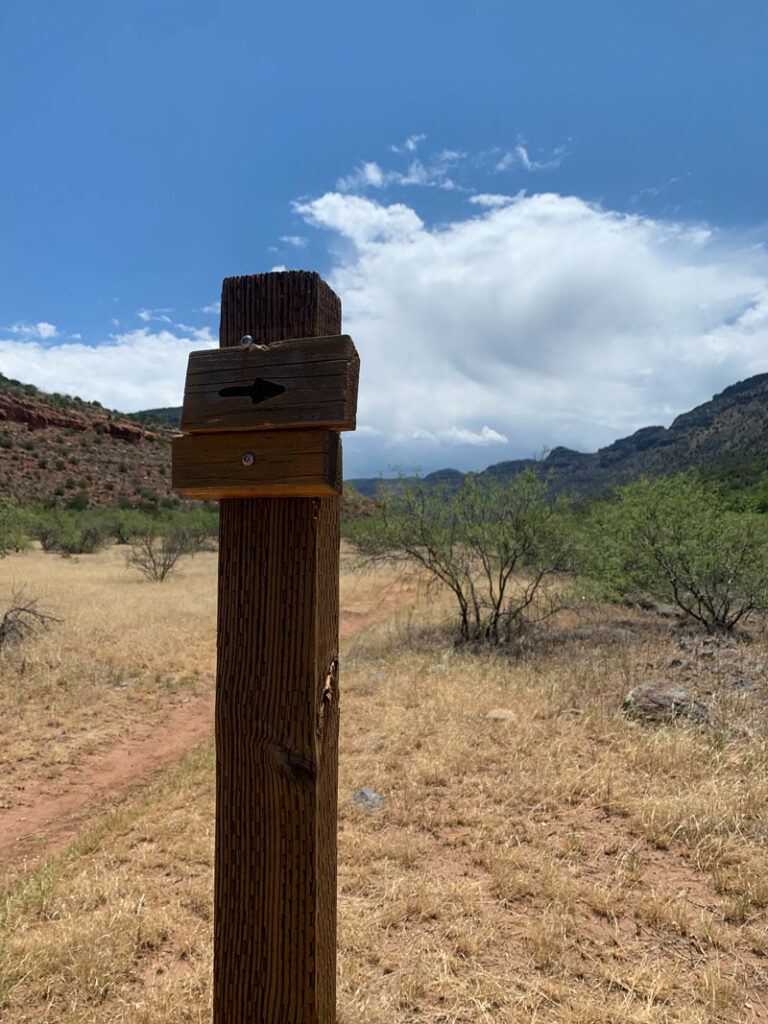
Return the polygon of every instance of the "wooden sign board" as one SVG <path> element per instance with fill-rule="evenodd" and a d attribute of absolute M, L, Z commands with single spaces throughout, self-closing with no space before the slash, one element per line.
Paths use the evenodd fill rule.
<path fill-rule="evenodd" d="M 245 345 L 191 353 L 189 359 L 181 424 L 181 431 L 188 433 L 285 428 L 322 428 L 330 430 L 355 430 L 359 359 L 351 338 L 345 335 L 318 338 L 293 339 L 269 346 Z"/>
<path fill-rule="evenodd" d="M 174 436 L 172 440 L 172 488 L 196 499 L 263 497 L 303 497 L 340 495 L 342 490 L 341 451 L 339 434 L 332 430 L 271 430 L 235 431 Z"/>

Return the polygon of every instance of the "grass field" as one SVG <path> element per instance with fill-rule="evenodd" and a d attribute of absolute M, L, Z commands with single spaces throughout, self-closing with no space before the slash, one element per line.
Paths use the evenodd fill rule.
<path fill-rule="evenodd" d="M 768 1020 L 768 738 L 768 636 L 756 630 L 746 642 L 714 643 L 634 610 L 600 608 L 564 613 L 509 653 L 454 650 L 440 600 L 414 602 L 387 577 L 356 577 L 346 556 L 342 578 L 342 608 L 362 628 L 343 643 L 340 778 L 339 948 L 339 1024 L 452 1024 L 456 1022 L 599 1024 Z M 168 1024 L 210 1021 L 213 760 L 210 739 L 155 776 L 104 805 L 67 851 L 36 866 L 9 855 L 0 905 L 0 1019 L 9 1024 Z M 145 728 L 211 682 L 214 650 L 215 555 L 199 555 L 161 586 L 141 582 L 126 569 L 119 547 L 70 561 L 35 553 L 2 562 L 5 602 L 14 579 L 62 622 L 0 658 L 2 805 L 10 811 L 42 772 L 55 788 L 62 768 Z M 683 674 L 710 706 L 710 722 L 647 726 L 630 720 L 621 711 L 622 698 L 634 684 Z M 369 786 L 385 798 L 381 810 L 368 814 L 347 801 L 360 786 Z M 404 607 L 372 623 L 384 592 Z"/>

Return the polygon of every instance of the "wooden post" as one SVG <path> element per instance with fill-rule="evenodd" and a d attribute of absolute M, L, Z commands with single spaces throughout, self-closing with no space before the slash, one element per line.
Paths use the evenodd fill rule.
<path fill-rule="evenodd" d="M 224 498 L 220 504 L 220 535 L 216 733 L 217 794 L 214 932 L 214 1024 L 333 1024 L 335 1016 L 336 930 L 336 807 L 337 803 L 339 496 Z M 256 345 L 270 345 L 284 339 L 340 334 L 341 302 L 316 273 L 288 272 L 226 279 L 223 283 L 220 346 L 228 349 L 250 335 Z"/>

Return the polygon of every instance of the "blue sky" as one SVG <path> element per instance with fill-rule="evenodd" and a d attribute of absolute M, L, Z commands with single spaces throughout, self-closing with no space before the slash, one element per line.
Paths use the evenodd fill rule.
<path fill-rule="evenodd" d="M 347 476 L 371 475 L 392 465 L 471 469 L 561 444 L 588 451 L 646 424 L 664 423 L 738 379 L 768 370 L 768 190 L 765 186 L 768 7 L 760 0 L 540 0 L 535 6 L 501 2 L 281 3 L 190 0 L 2 0 L 0 18 L 0 370 L 8 375 L 128 411 L 180 402 L 187 352 L 216 343 L 221 278 L 280 267 L 317 270 L 337 288 L 362 361 L 358 433 L 345 439 Z"/>

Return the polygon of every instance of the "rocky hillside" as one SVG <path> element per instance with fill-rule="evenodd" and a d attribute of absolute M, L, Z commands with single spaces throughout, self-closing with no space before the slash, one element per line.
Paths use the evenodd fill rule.
<path fill-rule="evenodd" d="M 170 487 L 170 445 L 171 427 L 166 423 L 131 417 L 104 409 L 98 404 L 58 394 L 46 394 L 36 388 L 0 375 L 0 493 L 13 495 L 23 502 L 55 498 L 62 504 L 85 504 L 96 505 L 170 501 L 173 497 Z"/>
<path fill-rule="evenodd" d="M 530 460 L 512 460 L 490 466 L 483 473 L 502 480 L 535 466 L 550 474 L 556 490 L 588 496 L 595 496 L 642 474 L 653 476 L 669 475 L 694 465 L 709 475 L 722 478 L 734 486 L 750 486 L 768 470 L 768 374 L 761 374 L 730 386 L 711 400 L 677 417 L 669 427 L 648 426 L 593 453 L 585 454 L 563 447 L 554 448 L 540 464 Z M 457 471 L 448 469 L 431 474 L 425 479 L 453 488 L 460 484 L 463 475 Z M 352 480 L 363 495 L 375 497 L 380 481 L 375 478 Z"/>
<path fill-rule="evenodd" d="M 102 408 L 99 404 L 59 394 L 47 394 L 32 386 L 0 376 L 0 495 L 14 495 L 21 503 L 55 500 L 58 504 L 79 507 L 120 504 L 148 506 L 178 504 L 180 500 L 171 490 L 171 438 L 180 410 L 153 410 L 129 416 Z M 348 520 L 373 513 L 377 504 L 352 489 L 345 489 L 341 515 Z M 182 504 L 195 504 L 182 499 Z"/>

